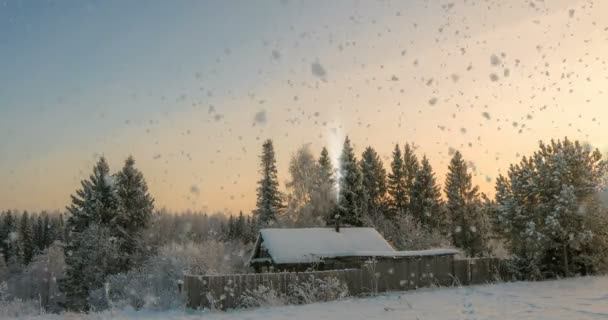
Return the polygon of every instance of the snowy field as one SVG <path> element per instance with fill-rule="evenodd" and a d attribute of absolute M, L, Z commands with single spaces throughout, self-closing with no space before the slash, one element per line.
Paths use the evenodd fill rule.
<path fill-rule="evenodd" d="M 388 294 L 373 298 L 357 299 L 300 306 L 287 306 L 240 311 L 183 313 L 183 311 L 153 312 L 117 311 L 85 315 L 50 315 L 34 317 L 30 319 L 160 319 L 200 319 L 219 320 L 238 319 L 261 320 L 287 319 L 291 320 L 306 319 L 377 319 L 381 320 L 396 319 L 444 320 L 449 319 L 533 319 L 537 320 L 550 319 L 608 319 L 608 276 L 602 277 L 589 277 L 532 283 L 524 282 L 454 288 L 440 288 Z"/>

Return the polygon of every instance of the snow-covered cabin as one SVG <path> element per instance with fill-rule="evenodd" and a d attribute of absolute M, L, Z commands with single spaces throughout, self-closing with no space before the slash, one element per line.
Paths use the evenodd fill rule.
<path fill-rule="evenodd" d="M 249 261 L 249 266 L 260 272 L 271 270 L 303 271 L 308 269 L 325 270 L 359 267 L 366 261 L 373 257 L 380 259 L 397 259 L 409 257 L 436 255 L 455 255 L 459 251 L 450 249 L 440 249 L 416 251 L 397 251 L 373 228 L 352 228 L 348 227 L 339 229 L 329 228 L 274 228 L 262 229 L 258 235 L 255 246 Z"/>

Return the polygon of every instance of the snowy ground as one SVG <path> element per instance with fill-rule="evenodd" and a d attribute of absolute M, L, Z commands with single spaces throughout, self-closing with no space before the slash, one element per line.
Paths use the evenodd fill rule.
<path fill-rule="evenodd" d="M 32 319 L 188 319 L 201 319 L 220 320 L 237 319 L 262 320 L 287 319 L 291 320 L 306 319 L 377 319 L 381 320 L 398 319 L 442 320 L 447 319 L 533 319 L 537 320 L 550 319 L 608 319 L 608 276 L 602 277 L 589 277 L 531 283 L 524 282 L 456 288 L 439 288 L 389 294 L 373 298 L 351 299 L 344 301 L 297 306 L 288 306 L 241 311 L 209 313 L 185 313 L 181 311 L 162 312 L 158 313 L 121 311 L 112 313 L 108 312 L 86 316 L 78 315 L 54 315 L 40 316 Z"/>

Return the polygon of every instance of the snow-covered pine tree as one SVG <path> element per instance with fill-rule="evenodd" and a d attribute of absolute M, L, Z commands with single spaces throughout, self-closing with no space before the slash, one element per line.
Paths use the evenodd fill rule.
<path fill-rule="evenodd" d="M 4 218 L 6 214 L 5 212 L 0 212 L 0 255 L 2 255 L 2 262 L 4 262 L 4 258 L 3 254 L 4 250 L 4 244 L 8 236 L 7 232 L 5 230 L 4 222 Z"/>
<path fill-rule="evenodd" d="M 100 225 L 111 226 L 111 229 L 116 231 L 117 224 L 116 217 L 118 216 L 120 201 L 116 189 L 114 178 L 109 171 L 109 167 L 104 157 L 101 157 L 94 167 L 93 171 L 88 180 L 84 180 L 80 183 L 82 188 L 76 191 L 76 195 L 72 195 L 72 204 L 67 209 L 70 215 L 67 221 L 67 226 L 72 233 L 79 233 L 86 229 L 90 224 L 95 223 Z"/>
<path fill-rule="evenodd" d="M 97 281 L 87 281 L 88 277 L 95 276 L 86 273 L 88 264 L 100 262 L 88 260 L 91 255 L 87 251 L 93 245 L 87 242 L 96 239 L 100 241 L 106 241 L 110 239 L 100 239 L 104 236 L 116 238 L 119 230 L 117 218 L 120 207 L 120 203 L 114 179 L 110 173 L 106 160 L 102 157 L 95 165 L 89 179 L 81 182 L 82 189 L 76 190 L 76 196 L 72 195 L 72 203 L 67 209 L 70 214 L 66 225 L 69 230 L 65 252 L 66 276 L 59 285 L 66 296 L 65 307 L 71 310 L 81 311 L 88 309 L 87 299 L 90 290 L 98 289 L 91 285 L 102 285 Z M 115 259 L 108 257 L 106 261 L 96 266 L 105 270 L 99 273 L 104 276 L 114 270 L 118 270 Z M 103 232 L 97 233 L 103 227 Z M 91 236 L 91 231 L 96 234 Z"/>
<path fill-rule="evenodd" d="M 55 215 L 54 213 L 53 217 L 47 216 L 50 220 L 47 235 L 48 233 L 48 245 L 50 246 L 55 241 L 59 241 L 64 242 L 64 235 L 65 233 L 63 219 L 63 214 Z"/>
<path fill-rule="evenodd" d="M 495 219 L 495 229 L 503 236 L 515 258 L 517 271 L 527 278 L 540 278 L 548 276 L 566 276 L 579 273 L 593 273 L 608 262 L 608 217 L 598 198 L 598 190 L 606 185 L 604 180 L 608 167 L 599 150 L 581 144 L 577 141 L 572 142 L 566 138 L 562 141 L 551 141 L 550 144 L 540 143 L 539 149 L 530 157 L 524 157 L 520 163 L 511 166 L 506 177 L 501 175 L 497 180 L 496 189 L 497 215 Z"/>
<path fill-rule="evenodd" d="M 240 240 L 241 242 L 245 242 L 246 240 L 246 221 L 242 211 L 240 211 L 237 219 L 235 223 L 235 232 L 236 239 Z"/>
<path fill-rule="evenodd" d="M 50 220 L 49 214 L 45 212 L 43 214 L 43 235 L 42 239 L 44 248 L 48 248 L 53 242 L 52 236 L 53 232 L 52 227 Z"/>
<path fill-rule="evenodd" d="M 31 220 L 28 211 L 24 211 L 20 218 L 19 225 L 19 250 L 21 258 L 21 263 L 25 266 L 31 262 L 35 252 L 35 245 L 33 236 L 33 232 L 32 219 Z"/>
<path fill-rule="evenodd" d="M 253 228 L 253 224 L 252 219 L 250 215 L 248 215 L 245 222 L 243 240 L 245 244 L 255 241 L 255 236 L 256 238 L 257 234 L 254 234 Z"/>
<path fill-rule="evenodd" d="M 274 147 L 271 139 L 264 141 L 262 154 L 260 157 L 261 162 L 259 172 L 262 176 L 258 182 L 256 207 L 253 212 L 261 226 L 271 225 L 276 223 L 283 207 L 279 186 Z"/>
<path fill-rule="evenodd" d="M 481 229 L 486 223 L 487 218 L 482 215 L 483 211 L 479 209 L 480 207 L 480 200 L 477 186 L 473 186 L 472 177 L 460 152 L 456 151 L 450 162 L 444 188 L 447 199 L 447 207 L 450 220 L 453 244 L 464 251 L 469 256 L 479 256 L 483 254 L 485 250 L 484 236 Z"/>
<path fill-rule="evenodd" d="M 45 237 L 45 229 L 43 216 L 44 212 L 36 217 L 33 222 L 33 241 L 35 248 L 35 254 L 39 254 L 39 253 L 43 252 L 46 247 L 44 239 Z"/>
<path fill-rule="evenodd" d="M 312 209 L 312 215 L 314 219 L 314 225 L 321 226 L 328 221 L 331 220 L 331 216 L 336 212 L 337 201 L 335 171 L 327 149 L 324 147 L 321 152 L 318 162 L 318 167 L 317 182 L 312 195 L 311 205 Z"/>
<path fill-rule="evenodd" d="M 424 227 L 439 232 L 443 231 L 447 223 L 447 220 L 442 209 L 440 188 L 437 184 L 435 174 L 429 161 L 424 155 L 421 162 L 421 166 L 417 172 L 411 194 L 410 204 L 411 212 L 416 220 Z"/>
<path fill-rule="evenodd" d="M 3 242 L 0 242 L 0 249 L 2 253 L 7 264 L 17 253 L 17 249 L 16 232 L 17 230 L 15 217 L 10 209 L 3 216 L 2 223 L 2 227 L 0 230 L 0 238 Z"/>
<path fill-rule="evenodd" d="M 8 280 L 9 276 L 9 270 L 4 257 L 1 252 L 0 254 L 0 283 L 6 282 Z M 1 223 L 0 221 L 0 225 L 1 227 Z"/>
<path fill-rule="evenodd" d="M 133 266 L 134 262 L 133 256 L 138 249 L 138 245 L 142 232 L 148 225 L 152 216 L 154 208 L 154 200 L 148 191 L 147 184 L 141 171 L 135 168 L 135 160 L 129 155 L 121 171 L 114 176 L 116 191 L 119 199 L 118 232 L 116 236 L 120 237 L 122 246 L 120 250 L 123 255 L 122 271 L 127 271 Z"/>
<path fill-rule="evenodd" d="M 400 147 L 396 143 L 392 156 L 391 171 L 388 175 L 387 188 L 390 196 L 389 201 L 390 208 L 393 216 L 398 215 L 405 215 L 407 208 L 407 193 L 406 178 L 404 170 L 404 163 Z"/>
<path fill-rule="evenodd" d="M 333 186 L 335 182 L 334 177 L 334 170 L 328 151 L 324 146 L 318 159 L 319 171 L 319 184 L 325 184 Z"/>
<path fill-rule="evenodd" d="M 363 191 L 361 171 L 352 146 L 348 135 L 345 139 L 341 155 L 339 159 L 340 163 L 339 191 L 337 212 L 340 216 L 342 223 L 353 226 L 363 226 L 363 213 L 365 201 Z"/>
<path fill-rule="evenodd" d="M 367 147 L 363 152 L 360 164 L 362 175 L 362 182 L 363 190 L 367 203 L 366 205 L 369 219 L 373 224 L 386 210 L 386 195 L 387 191 L 386 178 L 386 171 L 380 157 L 372 147 Z"/>
<path fill-rule="evenodd" d="M 66 272 L 66 276 L 62 284 L 67 297 L 66 305 L 70 310 L 83 311 L 88 311 L 90 307 L 89 302 L 89 296 L 94 290 L 102 287 L 107 276 L 118 273 L 121 261 L 120 256 L 120 239 L 114 236 L 115 231 L 106 226 L 101 226 L 95 223 L 91 224 L 78 235 L 78 245 L 72 252 L 71 250 L 66 253 L 66 262 L 68 265 Z"/>
<path fill-rule="evenodd" d="M 404 169 L 405 183 L 407 202 L 407 210 L 410 211 L 411 209 L 411 202 L 415 181 L 420 164 L 414 151 L 413 147 L 410 146 L 409 143 L 405 143 L 403 158 L 404 165 Z"/>

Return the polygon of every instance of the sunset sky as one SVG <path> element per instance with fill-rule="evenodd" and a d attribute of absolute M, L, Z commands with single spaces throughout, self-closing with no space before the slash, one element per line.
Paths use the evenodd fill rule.
<path fill-rule="evenodd" d="M 173 210 L 250 211 L 255 204 L 258 159 L 264 139 L 274 139 L 282 190 L 286 181 L 289 158 L 302 144 L 310 143 L 316 155 L 324 145 L 337 154 L 344 136 L 349 134 L 358 155 L 370 144 L 382 155 L 387 169 L 394 144 L 414 143 L 419 157 L 426 153 L 442 183 L 452 151 L 458 149 L 472 165 L 475 183 L 492 195 L 495 177 L 513 163 L 536 149 L 539 140 L 568 137 L 590 143 L 604 152 L 608 150 L 608 62 L 608 1 L 531 0 L 461 1 L 260 1 L 7 1 L 0 1 L 0 209 L 63 209 L 101 154 L 107 157 L 113 171 L 119 169 L 128 155 L 132 155 L 145 176 L 157 206 Z"/>

